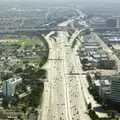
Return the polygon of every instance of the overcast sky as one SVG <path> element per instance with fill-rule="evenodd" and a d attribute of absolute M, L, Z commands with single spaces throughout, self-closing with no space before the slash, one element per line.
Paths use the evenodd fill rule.
<path fill-rule="evenodd" d="M 0 2 L 29 2 L 27 3 L 34 2 L 40 2 L 38 3 L 42 2 L 46 3 L 45 2 L 49 3 L 53 2 L 58 3 L 67 2 L 70 3 L 68 2 L 73 3 L 77 3 L 75 2 L 80 3 L 98 3 L 96 2 L 101 3 L 118 3 L 119 2 L 120 4 L 120 0 L 0 0 Z"/>
<path fill-rule="evenodd" d="M 8 3 L 4 5 L 6 5 L 10 3 L 10 4 L 17 3 L 15 2 L 20 3 L 17 5 L 21 6 L 25 4 L 26 5 L 30 5 L 28 4 L 34 5 L 34 4 L 38 5 L 41 4 L 41 7 L 43 3 L 45 6 L 48 5 L 57 5 L 55 4 L 59 5 L 60 4 L 65 5 L 74 4 L 84 6 L 89 6 L 93 7 L 91 6 L 96 7 L 103 6 L 107 7 L 111 6 L 112 9 L 112 6 L 118 6 L 120 9 L 119 5 L 120 7 L 120 0 L 0 0 L 0 3 L 5 3 L 3 2 L 7 3 L 6 2 Z"/>
<path fill-rule="evenodd" d="M 52 2 L 50 1 L 54 2 L 52 1 L 57 2 L 61 2 L 65 1 L 72 2 L 70 1 L 75 2 L 73 1 L 80 2 L 119 2 L 120 0 L 0 0 L 3 1 L 17 1 L 21 2 L 19 1 L 24 2 L 31 2 L 29 1 L 35 2 L 33 1 L 42 2 Z"/>

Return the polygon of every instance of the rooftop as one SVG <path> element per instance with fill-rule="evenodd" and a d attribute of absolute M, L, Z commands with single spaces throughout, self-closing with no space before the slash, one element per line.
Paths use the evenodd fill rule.
<path fill-rule="evenodd" d="M 94 82 L 95 86 L 107 86 L 111 85 L 111 84 L 110 80 L 95 80 Z"/>
<path fill-rule="evenodd" d="M 22 80 L 22 78 L 17 76 L 18 77 L 14 77 L 7 80 L 8 83 L 13 84 L 17 82 L 23 81 Z"/>

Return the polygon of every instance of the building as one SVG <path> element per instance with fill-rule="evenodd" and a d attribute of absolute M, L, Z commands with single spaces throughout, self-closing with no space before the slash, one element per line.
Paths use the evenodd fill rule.
<path fill-rule="evenodd" d="M 106 107 L 106 105 L 112 107 L 110 108 L 117 109 L 119 112 L 120 110 L 120 106 L 119 108 L 120 104 L 120 75 L 118 74 L 119 75 L 106 76 L 102 76 L 101 80 L 93 80 L 93 89 L 95 93 L 96 96 L 99 96 L 100 100 L 102 100 L 103 103 Z"/>
<path fill-rule="evenodd" d="M 22 83 L 22 78 L 18 77 L 14 77 L 12 78 L 11 78 L 3 82 L 3 96 L 9 96 L 7 97 L 14 96 L 16 87 L 18 84 Z"/>
<path fill-rule="evenodd" d="M 120 37 L 112 37 L 108 39 L 108 42 L 112 44 L 119 44 L 120 42 Z"/>
<path fill-rule="evenodd" d="M 120 28 L 120 17 L 118 16 L 119 17 L 115 16 L 117 17 L 108 18 L 108 21 L 107 19 L 106 23 L 108 27 L 116 28 Z"/>
<path fill-rule="evenodd" d="M 92 67 L 92 69 L 96 68 L 101 69 L 115 69 L 116 67 L 116 61 L 114 59 L 110 58 L 110 57 L 100 46 L 95 43 L 89 44 L 89 41 L 86 45 L 86 42 L 81 49 L 80 53 L 79 56 L 80 54 L 80 59 L 84 67 L 85 65 L 88 69 Z"/>
<path fill-rule="evenodd" d="M 116 61 L 112 59 L 107 58 L 106 56 L 106 58 L 102 57 L 104 58 L 101 57 L 98 62 L 98 64 L 97 68 L 102 69 L 116 69 Z"/>
<path fill-rule="evenodd" d="M 110 80 L 95 80 L 94 83 L 94 88 L 96 92 L 96 94 L 100 96 L 103 100 L 103 101 L 107 101 L 105 100 L 109 99 L 111 92 L 111 84 Z"/>
<path fill-rule="evenodd" d="M 107 20 L 106 23 L 108 27 L 116 27 L 117 25 L 116 19 L 111 18 Z"/>
<path fill-rule="evenodd" d="M 93 17 L 89 19 L 88 22 L 89 25 L 94 28 L 99 28 L 97 27 L 101 28 L 101 26 L 106 26 L 106 20 L 104 18 L 100 17 Z"/>
<path fill-rule="evenodd" d="M 120 103 L 120 76 L 118 75 L 114 76 L 111 76 L 111 101 L 115 102 Z"/>

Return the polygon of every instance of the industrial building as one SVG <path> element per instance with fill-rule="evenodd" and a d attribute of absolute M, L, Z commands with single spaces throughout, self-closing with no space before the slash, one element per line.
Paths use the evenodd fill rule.
<path fill-rule="evenodd" d="M 82 48 L 81 46 L 79 54 L 80 58 L 80 59 L 83 65 L 83 69 L 86 70 L 95 69 L 93 68 L 104 69 L 115 69 L 116 67 L 116 61 L 114 59 L 110 58 L 110 57 L 103 49 L 98 42 L 93 42 L 91 37 L 87 36 L 84 38 L 84 42 L 82 44 Z"/>

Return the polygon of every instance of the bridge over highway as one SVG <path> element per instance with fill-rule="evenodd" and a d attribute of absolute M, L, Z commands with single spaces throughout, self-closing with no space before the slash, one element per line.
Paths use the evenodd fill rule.
<path fill-rule="evenodd" d="M 10 29 L 4 30 L 0 30 L 0 33 L 10 33 L 23 32 L 35 32 L 48 31 L 65 31 L 74 30 L 74 28 L 66 27 L 55 27 L 53 28 L 30 28 L 16 29 Z"/>

